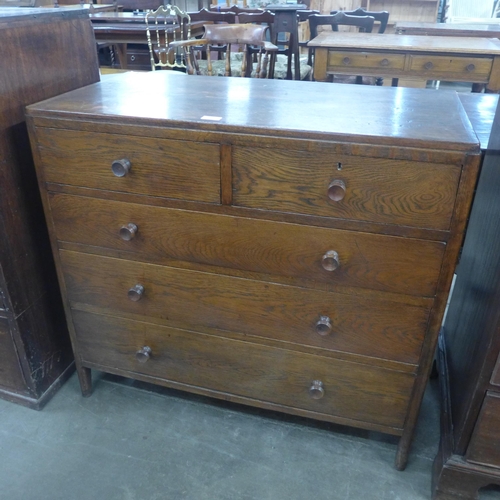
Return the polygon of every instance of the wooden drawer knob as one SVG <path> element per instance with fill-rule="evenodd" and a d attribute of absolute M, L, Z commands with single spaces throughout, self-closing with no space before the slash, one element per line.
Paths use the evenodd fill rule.
<path fill-rule="evenodd" d="M 136 352 L 136 357 L 137 361 L 141 363 L 145 363 L 150 359 L 152 350 L 151 349 L 151 348 L 147 346 L 144 346 Z"/>
<path fill-rule="evenodd" d="M 321 399 L 324 395 L 324 390 L 322 381 L 318 380 L 314 380 L 309 390 L 309 392 L 310 396 L 314 399 Z"/>
<path fill-rule="evenodd" d="M 424 65 L 424 69 L 429 70 L 433 68 L 434 66 L 434 64 L 433 63 L 429 61 L 430 62 L 425 63 Z"/>
<path fill-rule="evenodd" d="M 381 66 L 385 67 L 389 66 L 390 62 L 387 58 L 385 58 L 381 60 L 380 63 Z"/>
<path fill-rule="evenodd" d="M 475 66 L 474 64 L 470 64 L 466 66 L 466 70 L 467 72 L 471 72 L 475 70 Z"/>
<path fill-rule="evenodd" d="M 128 290 L 128 294 L 127 295 L 130 300 L 135 302 L 139 301 L 142 297 L 144 293 L 144 286 L 137 284 Z"/>
<path fill-rule="evenodd" d="M 327 194 L 329 199 L 336 202 L 341 201 L 345 197 L 346 191 L 346 185 L 344 181 L 340 179 L 334 179 L 329 185 L 327 190 Z"/>
<path fill-rule="evenodd" d="M 346 65 L 350 65 L 351 63 L 351 59 L 348 57 L 344 57 L 342 61 L 343 64 Z"/>
<path fill-rule="evenodd" d="M 138 231 L 138 227 L 134 224 L 133 223 L 129 223 L 125 225 L 123 225 L 120 229 L 119 234 L 121 238 L 125 241 L 129 241 L 133 239 Z"/>
<path fill-rule="evenodd" d="M 334 271 L 340 267 L 340 265 L 339 256 L 337 252 L 333 250 L 328 250 L 324 255 L 322 259 L 322 267 L 327 271 Z"/>
<path fill-rule="evenodd" d="M 113 173 L 116 177 L 123 177 L 128 174 L 131 168 L 131 163 L 128 159 L 124 158 L 125 159 L 121 159 L 113 161 L 111 168 Z"/>
<path fill-rule="evenodd" d="M 332 324 L 330 318 L 327 316 L 320 316 L 319 320 L 316 323 L 315 328 L 316 326 L 316 331 L 319 335 L 324 336 L 325 336 L 331 333 L 332 329 Z"/>

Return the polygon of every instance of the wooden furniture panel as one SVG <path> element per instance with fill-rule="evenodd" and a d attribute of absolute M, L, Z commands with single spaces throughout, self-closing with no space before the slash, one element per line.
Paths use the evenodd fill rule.
<path fill-rule="evenodd" d="M 491 392 L 488 392 L 484 401 L 467 450 L 466 457 L 468 461 L 488 466 L 500 467 L 500 394 Z"/>
<path fill-rule="evenodd" d="M 192 386 L 208 388 L 219 393 L 221 398 L 227 393 L 290 407 L 294 407 L 328 415 L 335 422 L 335 416 L 370 422 L 389 427 L 402 428 L 408 401 L 408 392 L 413 383 L 413 375 L 396 372 L 338 360 L 280 349 L 275 349 L 254 344 L 112 317 L 92 315 L 84 312 L 74 312 L 76 334 L 83 360 L 104 367 L 111 367 L 130 372 L 138 372 L 146 375 Z M 145 346 L 151 348 L 150 359 L 143 363 L 137 360 L 136 353 Z M 310 393 L 314 381 L 321 381 L 324 394 L 318 399 L 314 398 L 322 394 Z M 382 398 L 385 404 L 378 404 Z"/>
<path fill-rule="evenodd" d="M 369 297 L 319 291 L 193 271 L 140 263 L 72 252 L 60 251 L 70 305 L 76 309 L 89 305 L 114 311 L 156 318 L 176 327 L 193 326 L 202 331 L 212 328 L 279 340 L 292 344 L 315 346 L 324 350 L 340 351 L 408 363 L 417 364 L 429 314 L 430 300 L 426 307 L 394 302 L 381 297 Z M 138 296 L 132 290 L 138 285 L 142 287 Z"/>
<path fill-rule="evenodd" d="M 218 144 L 188 143 L 184 141 L 164 140 L 124 135 L 100 134 L 89 132 L 82 133 L 74 131 L 44 129 L 40 137 L 40 152 L 45 168 L 45 175 L 48 182 L 60 183 L 116 191 L 215 203 L 220 203 L 220 153 Z"/>
<path fill-rule="evenodd" d="M 496 386 L 500 386 L 500 355 L 499 355 L 493 371 L 492 376 L 490 383 Z"/>
<path fill-rule="evenodd" d="M 167 71 L 116 75 L 98 84 L 28 108 L 30 131 L 61 284 L 79 366 L 82 394 L 91 395 L 91 369 L 98 369 L 234 401 L 394 434 L 400 437 L 395 467 L 404 469 L 465 227 L 480 160 L 478 143 L 456 94 L 361 86 L 312 85 L 305 100 L 302 82 L 227 78 L 182 78 Z M 90 132 L 146 142 L 182 141 L 186 159 L 198 148 L 197 166 L 203 166 L 203 146 L 220 148 L 220 204 L 200 202 L 178 192 L 180 199 L 166 198 L 154 191 L 139 193 L 89 186 L 82 177 L 70 185 L 62 173 L 84 163 L 80 150 L 53 168 L 43 158 L 47 129 L 66 131 L 74 137 Z M 339 172 L 346 176 L 347 209 L 334 213 L 323 196 Z M 141 94 L 146 87 L 154 95 L 168 96 L 168 106 L 160 107 L 152 98 L 130 107 L 130 95 Z M 156 174 L 161 177 L 169 165 L 158 165 Z"/>
<path fill-rule="evenodd" d="M 0 83 L 1 94 L 0 103 L 0 283 L 0 327 L 0 397 L 39 409 L 73 370 L 73 358 L 58 286 L 25 123 L 25 106 L 98 81 L 99 74 L 93 34 L 87 11 L 79 9 L 21 8 L 0 8 L 0 38 L 1 42 Z"/>
<path fill-rule="evenodd" d="M 165 263 L 173 259 L 267 274 L 278 277 L 313 280 L 338 286 L 352 286 L 420 296 L 433 296 L 436 291 L 436 284 L 445 247 L 443 243 L 285 223 L 134 204 L 58 194 L 50 194 L 57 237 L 60 241 L 124 250 L 157 263 Z M 137 229 L 136 236 L 125 242 L 120 236 L 120 229 L 132 223 Z M 414 264 L 422 261 L 421 267 Z"/>
<path fill-rule="evenodd" d="M 331 217 L 346 218 L 376 222 L 442 229 L 449 229 L 461 170 L 459 166 L 397 161 L 384 158 L 367 158 L 334 154 L 325 152 L 312 154 L 307 151 L 288 151 L 264 148 L 251 148 L 235 147 L 232 154 L 233 168 L 233 201 L 234 205 Z"/>

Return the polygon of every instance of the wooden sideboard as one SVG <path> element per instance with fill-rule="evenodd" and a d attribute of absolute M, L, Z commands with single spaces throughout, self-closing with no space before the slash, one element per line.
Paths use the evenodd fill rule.
<path fill-rule="evenodd" d="M 395 466 L 404 468 L 421 400 L 433 358 L 437 338 L 475 184 L 480 157 L 478 143 L 456 94 L 413 90 L 311 83 L 305 100 L 303 82 L 227 78 L 189 77 L 171 72 L 115 74 L 96 84 L 27 108 L 30 135 L 83 394 L 91 393 L 91 368 L 243 403 L 401 436 Z"/>
<path fill-rule="evenodd" d="M 87 12 L 79 11 L 68 12 L 63 9 L 36 9 L 11 7 L 0 9 L 0 38 L 1 42 L 0 73 L 0 352 L 0 397 L 37 408 L 41 407 L 51 394 L 71 371 L 73 359 L 35 173 L 24 116 L 24 106 L 89 84 L 99 80 L 94 38 Z"/>
<path fill-rule="evenodd" d="M 477 500 L 479 489 L 492 484 L 500 485 L 500 293 L 500 265 L 498 257 L 500 250 L 499 226 L 500 216 L 500 205 L 497 198 L 500 185 L 498 150 L 500 146 L 500 114 L 497 110 L 492 126 L 491 122 L 498 102 L 498 96 L 489 95 L 463 96 L 465 106 L 481 140 L 485 153 L 456 279 L 445 323 L 440 337 L 439 354 L 440 383 L 442 391 L 442 415 L 440 448 L 434 464 L 432 495 L 437 500 L 450 500 L 454 499 Z"/>

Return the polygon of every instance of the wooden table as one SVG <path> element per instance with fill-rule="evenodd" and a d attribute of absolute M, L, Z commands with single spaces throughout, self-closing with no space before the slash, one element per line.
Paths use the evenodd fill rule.
<path fill-rule="evenodd" d="M 415 35 L 447 36 L 497 38 L 500 38 L 500 23 L 488 24 L 465 24 L 443 23 L 412 22 L 406 21 L 399 21 L 395 26 L 396 34 Z"/>
<path fill-rule="evenodd" d="M 495 39 L 412 35 L 343 33 L 335 32 L 322 32 L 307 45 L 315 49 L 314 76 L 317 81 L 325 81 L 328 74 L 349 74 L 397 78 L 410 77 L 432 80 L 461 81 L 486 84 L 487 89 L 495 92 L 500 90 L 500 41 Z"/>

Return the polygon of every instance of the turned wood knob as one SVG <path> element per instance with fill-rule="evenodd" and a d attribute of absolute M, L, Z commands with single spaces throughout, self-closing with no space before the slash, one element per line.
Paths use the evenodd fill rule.
<path fill-rule="evenodd" d="M 120 229 L 119 234 L 121 238 L 125 241 L 129 241 L 133 239 L 138 230 L 138 228 L 135 224 L 131 223 L 127 223 L 129 224 L 123 225 Z"/>
<path fill-rule="evenodd" d="M 321 399 L 324 395 L 324 390 L 322 381 L 318 380 L 314 380 L 309 390 L 309 392 L 310 396 L 314 399 Z"/>
<path fill-rule="evenodd" d="M 331 333 L 332 329 L 332 324 L 330 318 L 327 316 L 320 316 L 319 320 L 316 323 L 315 328 L 316 326 L 316 331 L 319 335 L 324 336 L 325 336 Z"/>
<path fill-rule="evenodd" d="M 322 267 L 327 271 L 335 271 L 338 267 L 339 269 L 340 265 L 339 256 L 337 252 L 333 250 L 330 250 L 326 252 L 322 258 Z"/>
<path fill-rule="evenodd" d="M 471 72 L 475 70 L 475 66 L 474 64 L 470 64 L 468 65 L 467 65 L 465 69 L 466 69 L 467 72 Z"/>
<path fill-rule="evenodd" d="M 380 63 L 381 66 L 385 67 L 389 66 L 390 62 L 387 58 L 385 58 L 381 60 Z"/>
<path fill-rule="evenodd" d="M 344 57 L 342 61 L 344 65 L 348 65 L 351 64 L 351 59 L 348 57 Z"/>
<path fill-rule="evenodd" d="M 131 168 L 131 163 L 128 159 L 124 158 L 125 159 L 121 159 L 113 161 L 111 168 L 113 173 L 116 177 L 123 177 L 128 174 Z"/>
<path fill-rule="evenodd" d="M 334 179 L 329 185 L 327 190 L 327 194 L 329 199 L 336 202 L 341 201 L 345 197 L 346 191 L 346 185 L 344 181 L 340 179 Z"/>
<path fill-rule="evenodd" d="M 144 286 L 138 284 L 129 289 L 127 295 L 130 300 L 135 302 L 139 301 L 142 297 L 144 293 Z"/>
<path fill-rule="evenodd" d="M 145 363 L 150 359 L 152 350 L 151 349 L 151 348 L 147 346 L 144 346 L 136 352 L 136 359 L 141 363 Z"/>
<path fill-rule="evenodd" d="M 430 62 L 425 63 L 424 65 L 424 69 L 429 70 L 433 68 L 434 66 L 434 64 L 433 63 L 429 61 Z"/>

